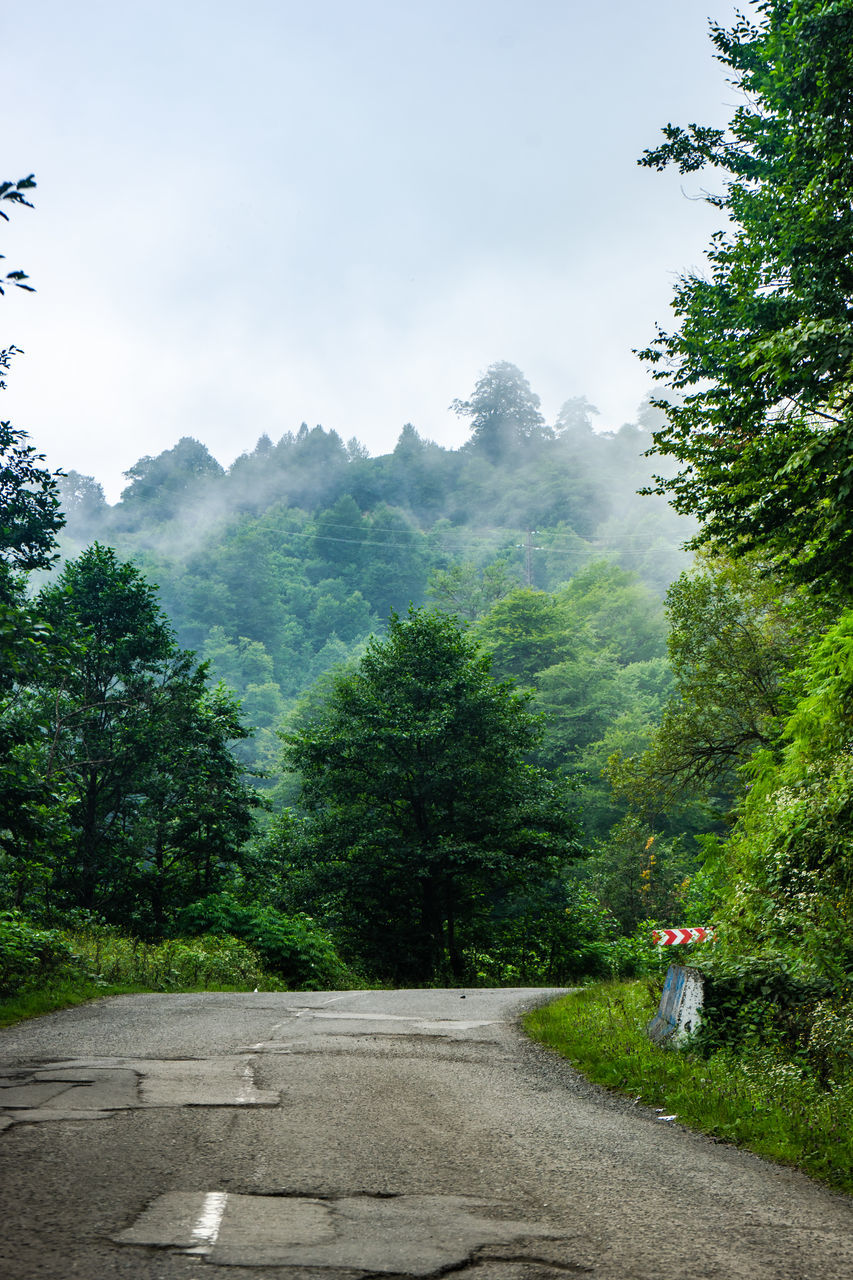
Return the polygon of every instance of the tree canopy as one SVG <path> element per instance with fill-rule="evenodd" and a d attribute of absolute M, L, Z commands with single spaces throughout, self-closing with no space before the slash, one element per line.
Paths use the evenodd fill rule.
<path fill-rule="evenodd" d="M 205 668 L 179 649 L 153 590 L 134 566 L 120 561 L 113 550 L 94 544 L 38 594 L 37 615 L 47 625 L 46 658 L 30 681 L 26 697 L 43 726 L 44 751 L 40 769 L 48 785 L 61 795 L 67 819 L 67 839 L 51 854 L 51 896 L 55 903 L 99 911 L 109 919 L 131 922 L 142 932 L 158 929 L 187 901 L 214 888 L 248 835 L 253 801 L 228 744 L 245 736 L 235 701 L 223 690 L 208 691 Z"/>
<path fill-rule="evenodd" d="M 413 609 L 404 617 L 392 614 L 385 639 L 372 639 L 358 665 L 334 679 L 327 695 L 286 738 L 288 764 L 300 772 L 308 818 L 304 839 L 328 889 L 339 894 L 344 925 L 378 970 L 397 976 L 426 979 L 448 965 L 457 978 L 463 971 L 463 952 L 472 924 L 512 881 L 534 874 L 552 859 L 565 860 L 577 851 L 565 793 L 524 759 L 540 736 L 526 696 L 491 677 L 489 658 L 479 653 L 456 619 L 439 612 Z"/>
<path fill-rule="evenodd" d="M 479 379 L 470 400 L 455 399 L 450 407 L 459 415 L 470 419 L 472 435 L 471 444 L 485 452 L 492 460 L 496 460 L 524 442 L 541 436 L 545 430 L 545 420 L 540 411 L 540 399 L 531 389 L 528 381 L 515 365 L 506 361 L 494 363 Z"/>
<path fill-rule="evenodd" d="M 847 593 L 853 585 L 853 525 L 849 517 L 853 475 L 853 199 L 853 3 L 849 0 L 764 0 L 756 24 L 741 15 L 730 30 L 712 23 L 712 41 L 744 97 L 726 129 L 667 125 L 662 145 L 646 152 L 639 163 L 660 169 L 672 164 L 685 174 L 711 167 L 726 176 L 722 190 L 705 198 L 729 218 L 729 228 L 716 233 L 707 252 L 708 273 L 691 272 L 680 280 L 672 304 L 680 326 L 669 333 L 659 329 L 655 342 L 643 353 L 671 394 L 657 402 L 668 419 L 654 434 L 658 453 L 676 458 L 682 470 L 658 482 L 679 510 L 699 517 L 699 538 L 735 552 L 758 549 L 770 570 Z"/>

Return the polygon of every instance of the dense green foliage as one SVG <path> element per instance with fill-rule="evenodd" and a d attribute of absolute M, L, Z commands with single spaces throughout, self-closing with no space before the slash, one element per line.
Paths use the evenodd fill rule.
<path fill-rule="evenodd" d="M 680 327 L 659 337 L 646 354 L 674 395 L 666 405 L 667 421 L 655 434 L 658 451 L 676 458 L 683 470 L 665 483 L 677 508 L 701 520 L 700 538 L 734 550 L 753 549 L 784 576 L 846 592 L 850 590 L 853 540 L 850 523 L 853 337 L 853 265 L 851 261 L 853 168 L 853 4 L 848 0 L 767 0 L 757 6 L 758 23 L 740 17 L 731 30 L 712 26 L 713 43 L 743 97 L 727 129 L 666 127 L 663 145 L 646 153 L 642 163 L 659 168 L 674 163 L 684 174 L 711 167 L 727 176 L 722 192 L 705 197 L 729 217 L 729 229 L 716 234 L 708 251 L 708 272 L 687 274 L 677 287 L 673 305 Z"/>
<path fill-rule="evenodd" d="M 59 974 L 66 973 L 74 966 L 74 954 L 58 930 L 39 928 L 31 923 L 18 912 L 4 910 L 0 915 L 0 996 L 5 996 L 30 986 L 43 984 Z"/>
<path fill-rule="evenodd" d="M 677 547 L 687 528 L 658 500 L 640 500 L 635 491 L 651 477 L 642 455 L 652 440 L 646 428 L 628 424 L 615 433 L 593 433 L 586 401 L 569 402 L 553 427 L 531 430 L 522 373 L 504 361 L 483 375 L 494 395 L 503 394 L 503 429 L 523 442 L 495 452 L 473 440 L 461 449 L 447 450 L 424 440 L 407 424 L 391 455 L 370 459 L 361 447 L 319 427 L 285 433 L 276 444 L 264 437 L 225 472 L 197 442 L 187 439 L 154 459 L 142 459 L 128 474 L 130 483 L 118 504 L 109 506 L 95 480 L 72 473 L 61 481 L 67 524 L 62 550 L 72 557 L 93 540 L 114 547 L 155 583 L 180 644 L 211 660 L 214 673 L 238 693 L 257 734 L 237 751 L 243 762 L 272 771 L 277 767 L 275 732 L 287 707 L 321 674 L 359 649 L 370 634 L 381 631 L 389 612 L 432 602 L 473 621 L 516 586 L 552 591 L 587 565 L 604 557 L 637 576 L 658 597 L 685 562 Z"/>
<path fill-rule="evenodd" d="M 46 631 L 39 663 L 13 690 L 17 705 L 24 708 L 39 736 L 12 747 L 11 759 L 28 767 L 39 781 L 43 804 L 51 813 L 50 838 L 34 844 L 29 827 L 10 814 L 4 841 L 6 883 L 16 902 L 47 913 L 79 907 L 128 924 L 145 933 L 161 933 L 184 902 L 217 886 L 250 832 L 253 800 L 227 744 L 245 734 L 232 698 L 221 689 L 209 690 L 205 670 L 179 649 L 151 589 L 132 565 L 120 563 L 112 550 L 94 545 L 39 594 L 32 609 Z"/>
<path fill-rule="evenodd" d="M 462 449 L 442 449 L 405 424 L 393 452 L 379 458 L 319 426 L 267 437 L 225 470 L 192 438 L 131 467 L 122 500 L 110 507 L 95 479 L 73 474 L 56 481 L 17 430 L 0 436 L 7 510 L 0 528 L 0 954 L 6 987 L 62 977 L 83 943 L 51 929 L 81 918 L 90 938 L 124 956 L 152 947 L 151 983 L 208 982 L 261 965 L 289 986 L 344 986 L 354 982 L 562 983 L 619 973 L 655 974 L 650 924 L 715 924 L 719 940 L 698 959 L 708 975 L 707 1017 L 689 1055 L 662 1055 L 643 1038 L 637 986 L 559 1030 L 575 1060 L 604 1080 L 783 1159 L 799 1158 L 840 1185 L 849 1151 L 853 938 L 853 597 L 851 593 L 851 114 L 853 0 L 768 0 L 711 39 L 745 96 L 728 130 L 670 127 L 644 164 L 722 171 L 726 186 L 709 200 L 730 223 L 710 244 L 707 275 L 689 274 L 675 290 L 676 327 L 643 352 L 668 395 L 613 433 L 592 431 L 593 405 L 575 395 L 549 424 L 524 374 L 506 360 L 492 365 L 453 407 L 472 432 Z M 705 550 L 690 568 L 676 544 L 692 532 Z M 32 574 L 50 570 L 63 520 L 63 567 L 35 585 Z M 653 446 L 661 479 L 642 456 Z"/>
<path fill-rule="evenodd" d="M 709 275 L 683 278 L 672 304 L 681 326 L 644 352 L 668 386 L 667 421 L 654 434 L 658 453 L 675 458 L 683 469 L 660 486 L 671 493 L 676 508 L 700 519 L 699 537 L 714 553 L 669 591 L 670 653 L 676 693 L 647 749 L 610 762 L 617 790 L 646 828 L 689 829 L 685 800 L 705 806 L 722 821 L 703 841 L 706 862 L 697 884 L 720 929 L 716 953 L 710 959 L 705 1042 L 754 1056 L 762 1047 L 778 1048 L 818 1086 L 846 1087 L 851 1065 L 853 926 L 850 738 L 853 697 L 853 618 L 851 590 L 851 369 L 853 304 L 851 300 L 853 16 L 852 0 L 767 0 L 757 6 L 758 22 L 739 17 L 731 31 L 712 26 L 713 43 L 745 95 L 727 130 L 667 126 L 663 145 L 642 161 L 657 168 L 673 162 L 685 173 L 712 166 L 728 175 L 724 193 L 708 197 L 731 221 L 709 247 Z"/>
<path fill-rule="evenodd" d="M 182 910 L 179 923 L 182 933 L 189 935 L 212 935 L 222 938 L 239 938 L 246 942 L 261 959 L 266 970 L 283 981 L 288 988 L 315 989 L 346 989 L 354 984 L 354 976 L 341 961 L 329 936 L 304 913 L 287 916 L 271 907 L 241 903 L 229 894 L 218 894 L 201 899 Z"/>
<path fill-rule="evenodd" d="M 0 1026 L 24 1014 L 44 1012 L 118 989 L 167 990 L 232 987 L 240 989 L 276 986 L 276 980 L 264 971 L 258 953 L 236 936 L 207 934 L 148 943 L 129 937 L 119 930 L 92 922 L 75 922 L 61 929 L 46 929 L 30 921 L 19 912 L 0 912 Z"/>
<path fill-rule="evenodd" d="M 457 452 L 431 445 L 407 424 L 391 456 L 376 459 L 319 427 L 260 442 L 226 471 L 191 438 L 132 466 L 121 502 L 110 508 L 96 480 L 74 473 L 61 479 L 65 563 L 27 606 L 17 601 L 20 657 L 10 684 L 11 768 L 27 785 L 4 788 L 10 816 L 2 832 L 4 900 L 53 921 L 81 908 L 145 938 L 198 929 L 243 937 L 289 982 L 343 985 L 348 978 L 334 945 L 366 973 L 407 980 L 556 981 L 609 970 L 616 923 L 573 867 L 583 834 L 600 837 L 626 807 L 612 804 L 600 774 L 613 746 L 645 744 L 669 689 L 660 595 L 678 561 L 676 525 L 661 505 L 643 513 L 633 491 L 649 476 L 641 452 L 652 440 L 644 426 L 594 434 L 586 399 L 568 400 L 550 427 L 521 371 L 505 361 L 492 366 L 455 410 L 471 420 L 472 441 Z M 252 799 L 241 764 L 272 797 L 276 813 L 252 836 Z M 386 744 L 414 750 L 418 766 L 407 772 L 375 752 L 377 724 Z M 42 569 L 50 563 L 60 517 L 51 503 L 41 513 Z M 289 772 L 281 781 L 279 729 L 290 741 Z M 352 781 L 353 758 L 371 773 L 366 793 Z M 414 606 L 404 623 L 392 613 Z"/>
<path fill-rule="evenodd" d="M 457 980 L 466 976 L 466 951 L 488 913 L 505 904 L 513 889 L 544 873 L 555 877 L 577 850 L 566 794 L 524 759 L 539 735 L 525 695 L 492 678 L 489 659 L 478 652 L 455 619 L 438 611 L 411 610 L 404 619 L 392 614 L 385 640 L 372 639 L 356 667 L 335 677 L 325 701 L 309 709 L 286 739 L 288 763 L 301 775 L 305 821 L 300 837 L 318 894 L 333 896 L 340 927 L 378 971 L 398 979 L 426 979 L 448 969 Z"/>

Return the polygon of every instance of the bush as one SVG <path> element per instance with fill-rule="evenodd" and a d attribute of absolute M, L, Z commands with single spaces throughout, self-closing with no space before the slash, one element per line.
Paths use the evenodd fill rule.
<path fill-rule="evenodd" d="M 701 1024 L 693 1042 L 697 1050 L 706 1055 L 723 1048 L 741 1051 L 774 1044 L 806 1063 L 813 1026 L 818 1010 L 831 994 L 831 985 L 824 976 L 794 973 L 779 956 L 760 956 L 734 960 L 720 958 L 694 962 L 705 978 Z"/>
<path fill-rule="evenodd" d="M 44 984 L 47 980 L 74 972 L 78 967 L 74 954 L 59 931 L 42 928 L 30 921 L 19 912 L 13 910 L 0 912 L 0 996 L 8 996 L 35 986 Z"/>
<path fill-rule="evenodd" d="M 476 985 L 569 985 L 585 978 L 610 975 L 612 939 L 616 926 L 609 913 L 586 887 L 572 880 L 555 880 L 541 882 L 498 903 L 490 916 L 483 919 L 474 945 L 465 951 L 468 980 Z"/>
<path fill-rule="evenodd" d="M 203 933 L 240 938 L 257 952 L 267 969 L 281 978 L 293 989 L 328 989 L 353 987 L 353 975 L 340 958 L 329 936 L 308 916 L 301 913 L 289 917 L 271 908 L 243 905 L 228 894 L 210 895 L 184 909 L 179 918 L 180 932 L 190 934 Z"/>
<path fill-rule="evenodd" d="M 265 981 L 259 955 L 244 942 L 234 937 L 201 936 L 190 939 L 178 938 L 156 943 L 147 943 L 108 926 L 90 925 L 67 934 L 70 944 L 89 978 L 102 985 L 139 986 L 158 991 L 180 990 L 185 988 L 256 987 Z"/>

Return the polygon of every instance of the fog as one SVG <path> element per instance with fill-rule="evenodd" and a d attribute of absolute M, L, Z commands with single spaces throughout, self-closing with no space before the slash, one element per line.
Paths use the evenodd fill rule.
<path fill-rule="evenodd" d="M 466 433 L 448 407 L 495 360 L 515 361 L 538 389 L 550 421 L 567 394 L 587 394 L 602 410 L 596 425 L 613 430 L 632 417 L 650 382 L 631 349 L 645 345 L 667 313 L 674 275 L 698 264 L 716 219 L 693 188 L 636 167 L 668 119 L 723 123 L 734 95 L 711 55 L 704 4 L 666 0 L 650 10 L 619 0 L 594 8 L 561 0 L 435 0 L 429 4 L 255 2 L 238 10 L 220 0 L 107 4 L 32 0 L 4 17 L 4 179 L 36 173 L 35 210 L 17 210 L 2 235 L 8 263 L 26 269 L 39 292 L 4 299 L 0 344 L 24 347 L 4 398 L 4 415 L 26 428 L 53 464 L 96 476 L 113 502 L 123 487 L 122 473 L 142 454 L 156 454 L 190 434 L 227 466 L 265 431 L 274 441 L 306 421 L 358 437 L 372 454 L 388 452 L 409 419 L 424 437 L 455 448 Z M 721 3 L 713 16 L 727 22 L 733 7 Z"/>

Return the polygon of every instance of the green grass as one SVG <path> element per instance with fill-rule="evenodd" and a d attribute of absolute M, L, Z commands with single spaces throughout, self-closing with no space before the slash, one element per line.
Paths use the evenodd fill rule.
<path fill-rule="evenodd" d="M 26 991 L 17 995 L 0 999 L 0 1028 L 7 1027 L 28 1019 L 74 1007 L 105 997 L 128 994 L 144 994 L 164 989 L 141 984 L 111 984 L 86 980 L 72 980 L 57 981 L 45 989 Z M 248 988 L 222 983 L 213 988 L 209 985 L 183 985 L 169 990 L 183 993 L 204 992 L 209 990 L 244 992 Z M 263 990 L 279 990 L 280 985 L 268 981 Z"/>
<path fill-rule="evenodd" d="M 43 989 L 29 990 L 16 995 L 0 999 L 0 1028 L 9 1026 L 24 1020 L 79 1005 L 104 996 L 130 993 L 148 989 L 137 986 L 102 984 L 89 980 L 64 979 L 58 981 Z"/>
<path fill-rule="evenodd" d="M 55 935 L 61 942 L 44 955 L 29 976 L 0 1000 L 0 1027 L 111 995 L 152 992 L 283 990 L 282 982 L 265 972 L 256 953 L 239 939 L 206 936 L 147 943 L 105 926 L 60 931 Z"/>
<path fill-rule="evenodd" d="M 706 1059 L 690 1053 L 660 1048 L 649 1040 L 644 1029 L 658 1007 L 653 984 L 638 981 L 598 984 L 526 1015 L 525 1025 L 529 1035 L 563 1055 L 590 1080 L 678 1118 L 677 1122 L 743 1147 L 772 1160 L 793 1165 L 843 1191 L 853 1193 L 853 1076 L 824 1087 L 794 1062 L 767 1047 L 756 1047 L 744 1058 L 722 1051 Z"/>

